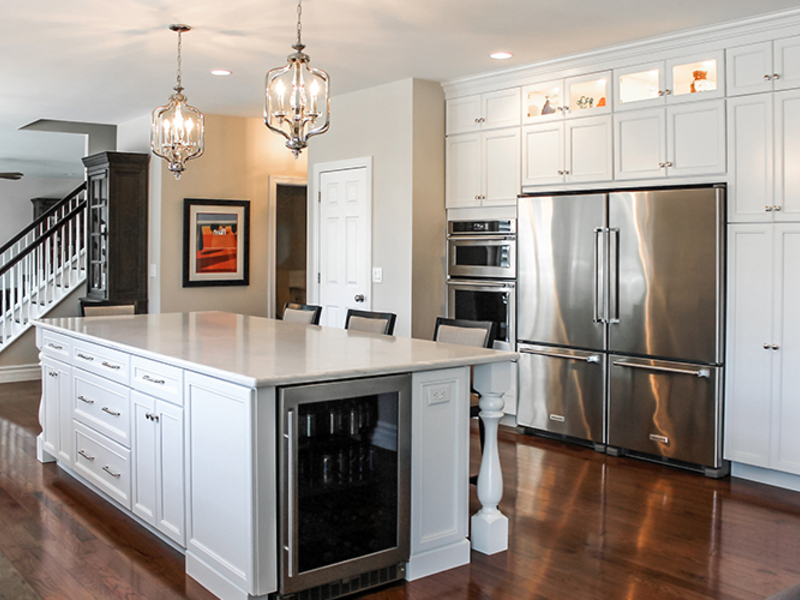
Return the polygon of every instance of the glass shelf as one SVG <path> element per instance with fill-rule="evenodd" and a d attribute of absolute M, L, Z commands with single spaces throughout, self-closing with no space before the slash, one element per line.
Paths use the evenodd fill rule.
<path fill-rule="evenodd" d="M 676 65 L 672 67 L 672 86 L 671 95 L 678 96 L 689 94 L 697 94 L 714 91 L 718 89 L 718 71 L 716 58 L 702 61 Z"/>

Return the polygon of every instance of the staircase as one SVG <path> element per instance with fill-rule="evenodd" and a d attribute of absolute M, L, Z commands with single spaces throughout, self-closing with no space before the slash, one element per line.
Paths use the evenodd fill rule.
<path fill-rule="evenodd" d="M 3 246 L 0 250 L 0 352 L 30 328 L 33 320 L 43 317 L 86 279 L 87 221 L 86 183 L 84 182 Z"/>

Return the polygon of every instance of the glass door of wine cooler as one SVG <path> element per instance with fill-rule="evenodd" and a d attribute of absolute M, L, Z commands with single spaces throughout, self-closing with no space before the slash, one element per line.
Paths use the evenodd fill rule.
<path fill-rule="evenodd" d="M 401 578 L 403 569 L 397 567 L 408 560 L 409 552 L 410 433 L 411 375 L 399 375 L 280 388 L 278 392 L 279 410 L 279 453 L 281 553 L 281 595 L 360 578 L 377 582 L 358 589 Z"/>

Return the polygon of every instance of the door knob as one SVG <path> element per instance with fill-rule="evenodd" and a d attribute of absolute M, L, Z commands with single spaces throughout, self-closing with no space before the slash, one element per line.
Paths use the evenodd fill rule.
<path fill-rule="evenodd" d="M 357 294 L 354 296 L 354 300 L 357 302 L 364 302 L 365 300 L 365 296 L 362 294 Z"/>

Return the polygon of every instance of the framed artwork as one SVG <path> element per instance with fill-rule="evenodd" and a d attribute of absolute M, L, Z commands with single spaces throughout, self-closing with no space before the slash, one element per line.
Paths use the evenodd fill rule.
<path fill-rule="evenodd" d="M 220 286 L 249 285 L 249 250 L 250 202 L 243 200 L 218 200 L 185 198 L 184 206 L 183 287 Z"/>

